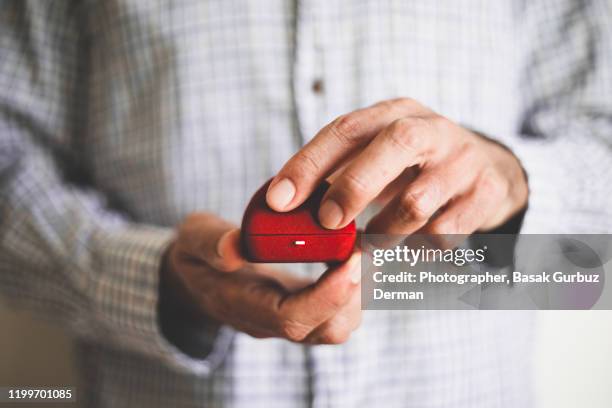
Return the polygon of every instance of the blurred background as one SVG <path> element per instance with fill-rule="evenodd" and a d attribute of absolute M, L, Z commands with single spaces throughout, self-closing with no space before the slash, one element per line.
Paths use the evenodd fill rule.
<path fill-rule="evenodd" d="M 568 408 L 573 407 L 612 408 L 612 311 L 547 311 L 538 313 L 538 326 L 535 350 L 535 389 L 539 408 Z M 0 323 L 2 330 L 0 337 L 0 385 L 78 385 L 78 378 L 71 352 L 71 339 L 56 328 L 34 319 L 26 313 L 10 311 L 3 307 L 0 311 Z"/>

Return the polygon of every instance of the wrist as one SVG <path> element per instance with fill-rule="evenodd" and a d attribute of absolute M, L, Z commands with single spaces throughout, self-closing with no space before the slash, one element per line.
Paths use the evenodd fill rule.
<path fill-rule="evenodd" d="M 511 206 L 508 218 L 512 217 L 519 213 L 523 212 L 527 207 L 529 195 L 528 179 L 525 171 L 520 161 L 509 148 L 501 144 L 497 144 L 501 157 L 499 167 L 501 172 L 507 176 L 510 201 Z"/>
<path fill-rule="evenodd" d="M 479 132 L 472 131 L 480 140 L 487 152 L 487 156 L 493 160 L 493 164 L 507 181 L 509 202 L 509 213 L 507 218 L 510 218 L 526 209 L 529 195 L 528 178 L 526 173 L 520 161 L 512 151 L 506 146 L 498 141 L 487 136 Z"/>
<path fill-rule="evenodd" d="M 159 274 L 159 298 L 158 309 L 162 323 L 175 322 L 180 322 L 186 324 L 195 324 L 199 321 L 203 320 L 204 316 L 193 296 L 187 288 L 185 283 L 178 274 L 175 267 L 174 257 L 176 257 L 176 245 L 173 241 L 168 247 L 161 260 Z"/>
<path fill-rule="evenodd" d="M 159 294 L 158 311 L 160 330 L 164 337 L 179 350 L 193 358 L 205 358 L 210 352 L 208 338 L 214 338 L 220 327 L 218 323 L 207 317 L 200 309 L 173 266 L 176 248 L 173 242 L 163 255 L 160 266 Z"/>

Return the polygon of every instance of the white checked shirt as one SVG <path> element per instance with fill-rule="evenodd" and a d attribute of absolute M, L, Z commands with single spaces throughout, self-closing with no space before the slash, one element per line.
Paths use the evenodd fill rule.
<path fill-rule="evenodd" d="M 390 97 L 409 96 L 462 124 L 496 138 L 515 151 L 528 172 L 531 194 L 523 232 L 611 232 L 612 228 L 610 185 L 612 181 L 612 7 L 609 1 L 366 0 L 166 1 L 159 0 L 57 1 L 4 1 L 0 10 L 0 292 L 9 304 L 31 308 L 62 324 L 76 335 L 84 382 L 78 396 L 87 407 L 526 407 L 531 402 L 530 353 L 532 318 L 527 312 L 365 312 L 363 325 L 345 345 L 308 347 L 278 339 L 258 340 L 229 329 L 197 335 L 209 353 L 205 359 L 189 358 L 160 335 L 157 308 L 159 258 L 173 234 L 172 228 L 190 211 L 207 210 L 238 223 L 249 196 L 321 127 L 339 115 Z"/>

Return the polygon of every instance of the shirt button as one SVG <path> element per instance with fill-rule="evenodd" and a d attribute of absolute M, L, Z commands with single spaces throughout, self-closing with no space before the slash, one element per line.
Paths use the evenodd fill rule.
<path fill-rule="evenodd" d="M 318 94 L 322 94 L 324 91 L 324 84 L 322 79 L 315 79 L 312 84 L 312 89 L 313 93 Z"/>

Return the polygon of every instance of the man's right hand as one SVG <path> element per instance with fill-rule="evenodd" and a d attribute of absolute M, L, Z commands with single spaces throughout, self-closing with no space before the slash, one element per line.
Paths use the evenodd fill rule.
<path fill-rule="evenodd" d="M 345 342 L 361 322 L 360 288 L 360 254 L 356 253 L 347 261 L 326 271 L 317 281 L 307 280 L 268 265 L 248 263 L 240 254 L 239 236 L 240 232 L 235 226 L 211 214 L 205 213 L 194 213 L 186 218 L 178 230 L 178 236 L 165 255 L 161 273 L 161 290 L 164 294 L 162 307 L 190 316 L 190 320 L 213 320 L 221 324 L 225 324 L 258 338 L 278 337 L 309 344 L 335 344 Z M 175 316 L 179 320 L 187 316 Z"/>

